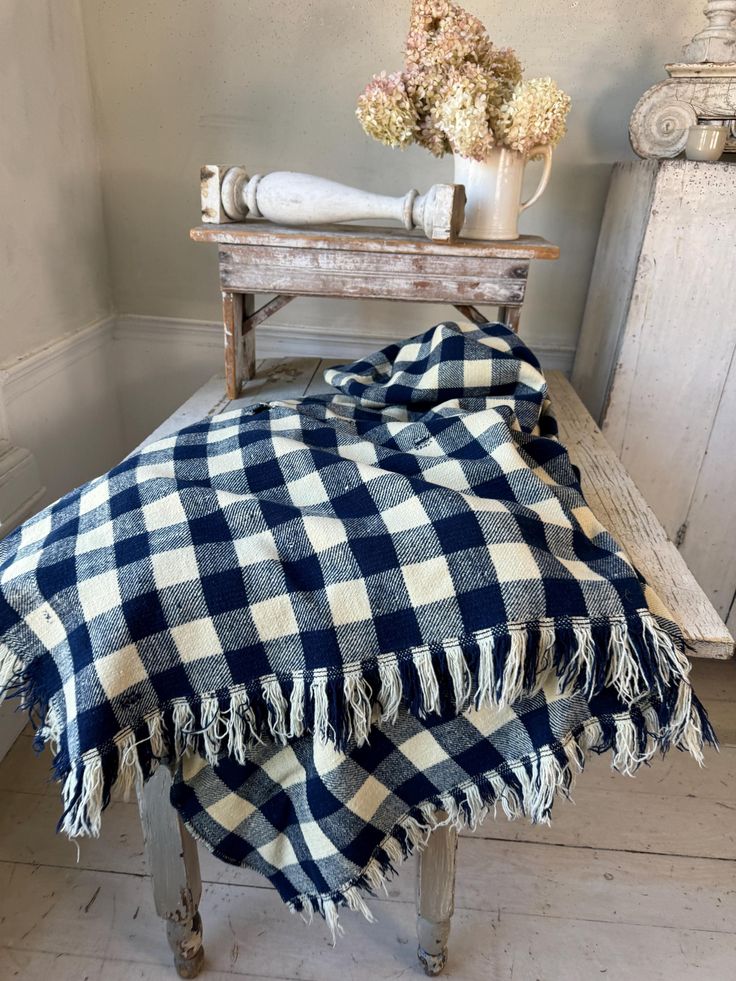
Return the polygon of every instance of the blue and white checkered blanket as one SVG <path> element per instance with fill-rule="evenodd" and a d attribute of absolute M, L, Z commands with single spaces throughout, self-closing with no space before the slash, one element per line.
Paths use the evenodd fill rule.
<path fill-rule="evenodd" d="M 178 769 L 174 799 L 195 831 L 224 858 L 261 867 L 293 905 L 310 905 L 332 916 L 339 901 L 360 905 L 357 886 L 374 884 L 390 863 L 422 839 L 440 806 L 455 820 L 478 817 L 498 797 L 509 810 L 546 818 L 555 789 L 568 786 L 572 768 L 586 748 L 613 748 L 623 769 L 672 744 L 698 754 L 712 731 L 690 688 L 681 635 L 619 547 L 586 507 L 574 467 L 558 440 L 543 375 L 533 354 L 506 326 L 445 323 L 348 367 L 326 373 L 337 393 L 249 407 L 212 417 L 138 451 L 103 476 L 68 494 L 11 534 L 0 550 L 0 688 L 17 692 L 39 721 L 39 740 L 55 744 L 54 772 L 64 782 L 62 827 L 71 835 L 96 833 L 113 786 L 131 787 L 166 757 Z"/>

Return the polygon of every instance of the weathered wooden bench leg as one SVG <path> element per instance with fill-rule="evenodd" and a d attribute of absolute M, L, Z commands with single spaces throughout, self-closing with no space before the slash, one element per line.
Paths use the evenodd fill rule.
<path fill-rule="evenodd" d="M 230 400 L 240 397 L 243 383 L 255 376 L 255 332 L 254 325 L 250 324 L 244 329 L 244 323 L 253 311 L 254 303 L 253 295 L 226 291 L 222 291 L 225 358 L 225 370 L 227 393 Z"/>
<path fill-rule="evenodd" d="M 168 767 L 162 765 L 145 785 L 139 797 L 139 805 L 148 867 L 152 880 L 155 905 L 158 915 L 166 920 L 168 940 L 174 954 L 174 963 L 180 978 L 195 978 L 203 966 L 202 926 L 198 908 L 201 895 L 201 880 L 196 843 L 181 822 L 169 799 L 169 792 L 172 778 Z"/>
<path fill-rule="evenodd" d="M 521 306 L 507 306 L 498 307 L 498 315 L 499 321 L 507 325 L 513 332 L 518 333 L 519 329 L 521 310 Z"/>
<path fill-rule="evenodd" d="M 425 848 L 419 856 L 416 885 L 418 956 L 426 974 L 432 976 L 439 974 L 446 965 L 449 934 L 454 907 L 455 869 L 458 832 L 452 827 L 444 826 L 433 831 Z"/>
<path fill-rule="evenodd" d="M 502 305 L 498 307 L 498 320 L 507 325 L 516 333 L 518 333 L 521 313 L 521 306 L 516 306 Z M 469 305 L 454 305 L 467 319 L 478 324 L 484 324 L 489 322 L 488 318 L 478 310 L 475 306 Z"/>

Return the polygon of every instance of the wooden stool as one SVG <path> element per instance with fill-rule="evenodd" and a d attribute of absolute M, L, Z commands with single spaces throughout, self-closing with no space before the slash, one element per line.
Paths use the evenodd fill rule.
<path fill-rule="evenodd" d="M 734 641 L 671 541 L 568 382 L 559 372 L 548 372 L 547 379 L 562 442 L 568 447 L 572 461 L 582 468 L 584 493 L 595 516 L 610 530 L 678 621 L 690 650 L 696 656 L 710 658 L 732 658 Z M 152 878 L 157 913 L 167 921 L 167 931 L 179 976 L 190 979 L 198 973 L 203 963 L 202 928 L 198 910 L 201 886 L 196 845 L 167 801 L 171 775 L 163 765 L 144 787 L 140 805 L 148 865 Z M 262 361 L 237 402 L 223 395 L 223 375 L 212 378 L 144 442 L 149 443 L 212 414 L 232 409 L 252 400 L 264 401 L 295 398 L 325 390 L 321 372 L 331 363 L 308 358 Z M 418 862 L 416 895 L 417 907 L 418 957 L 428 975 L 439 974 L 445 965 L 454 899 L 455 857 L 458 833 L 446 826 L 433 832 Z"/>
<path fill-rule="evenodd" d="M 255 328 L 297 296 L 315 296 L 445 303 L 455 306 L 468 319 L 488 320 L 472 311 L 474 303 L 498 306 L 498 319 L 517 330 L 531 259 L 557 259 L 560 249 L 538 237 L 529 236 L 506 242 L 460 240 L 452 244 L 430 241 L 416 233 L 393 229 L 334 225 L 308 229 L 282 227 L 255 219 L 242 224 L 203 225 L 190 230 L 194 241 L 218 243 L 223 307 L 226 391 L 231 399 L 240 396 L 243 382 L 255 377 Z M 256 311 L 253 297 L 256 293 L 278 294 Z"/>

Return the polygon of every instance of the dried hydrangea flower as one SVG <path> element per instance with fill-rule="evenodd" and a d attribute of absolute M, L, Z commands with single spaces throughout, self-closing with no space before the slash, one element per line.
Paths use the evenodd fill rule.
<path fill-rule="evenodd" d="M 510 48 L 496 48 L 491 44 L 487 52 L 479 63 L 483 69 L 500 83 L 508 86 L 510 90 L 522 81 L 522 66 L 514 50 Z M 511 96 L 511 90 L 507 95 Z"/>
<path fill-rule="evenodd" d="M 426 68 L 430 66 L 441 68 L 459 67 L 466 61 L 478 63 L 492 46 L 486 30 L 481 21 L 458 5 L 447 0 L 413 0 L 410 22 L 410 28 L 405 47 L 406 65 Z"/>
<path fill-rule="evenodd" d="M 557 142 L 565 132 L 564 122 L 570 101 L 548 78 L 522 83 L 521 64 L 512 49 L 495 48 L 480 20 L 450 0 L 413 0 L 403 72 L 375 77 L 358 100 L 357 115 L 366 133 L 391 146 L 405 146 L 414 141 L 438 156 L 451 152 L 483 160 L 494 145 L 502 144 L 516 149 L 531 148 L 540 143 Z"/>
<path fill-rule="evenodd" d="M 418 122 L 414 105 L 407 93 L 402 74 L 398 72 L 388 75 L 384 72 L 375 76 L 358 99 L 356 114 L 364 130 L 367 134 L 392 147 L 405 147 L 413 142 Z"/>
<path fill-rule="evenodd" d="M 419 129 L 415 137 L 416 143 L 428 150 L 436 157 L 441 157 L 448 153 L 452 153 L 453 149 L 446 135 L 437 125 L 435 117 L 431 115 L 420 120 Z"/>
<path fill-rule="evenodd" d="M 436 107 L 437 126 L 446 136 L 454 151 L 463 156 L 483 161 L 496 142 L 489 124 L 489 99 L 495 92 L 494 80 L 490 78 L 476 65 L 467 64 L 461 69 L 452 69 L 449 75 L 445 94 Z"/>
<path fill-rule="evenodd" d="M 566 133 L 566 119 L 570 106 L 570 98 L 556 84 L 552 79 L 547 77 L 528 80 L 517 85 L 511 97 L 501 109 L 497 128 L 499 142 L 526 155 L 537 145 L 556 145 Z"/>
<path fill-rule="evenodd" d="M 413 104 L 418 122 L 415 138 L 417 143 L 427 149 L 436 156 L 440 157 L 451 150 L 447 137 L 437 125 L 435 109 L 441 95 L 445 89 L 446 77 L 433 69 L 412 67 L 403 72 L 404 81 L 408 95 Z"/>

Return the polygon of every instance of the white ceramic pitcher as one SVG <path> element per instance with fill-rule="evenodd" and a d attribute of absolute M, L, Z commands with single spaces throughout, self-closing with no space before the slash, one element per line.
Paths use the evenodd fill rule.
<path fill-rule="evenodd" d="M 461 234 L 463 238 L 499 240 L 518 239 L 518 220 L 520 213 L 536 202 L 545 190 L 549 179 L 552 161 L 552 147 L 547 145 L 535 147 L 526 156 L 515 150 L 499 147 L 490 151 L 486 160 L 480 161 L 455 155 L 454 183 L 465 185 L 466 200 L 465 219 Z M 521 203 L 521 198 L 524 170 L 527 160 L 536 156 L 544 156 L 543 172 L 535 192 L 527 201 Z"/>

